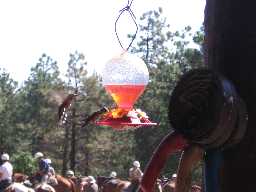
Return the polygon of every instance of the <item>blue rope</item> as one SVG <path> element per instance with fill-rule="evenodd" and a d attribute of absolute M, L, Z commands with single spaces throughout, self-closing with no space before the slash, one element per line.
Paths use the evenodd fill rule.
<path fill-rule="evenodd" d="M 205 192 L 220 192 L 220 172 L 221 166 L 223 162 L 223 155 L 221 151 L 219 150 L 207 150 L 205 156 L 204 177 L 205 182 L 204 183 Z"/>

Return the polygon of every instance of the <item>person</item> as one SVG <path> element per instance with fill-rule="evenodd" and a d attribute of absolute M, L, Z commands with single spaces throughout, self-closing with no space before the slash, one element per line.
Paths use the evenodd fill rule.
<path fill-rule="evenodd" d="M 117 175 L 118 174 L 114 171 L 113 170 L 110 174 L 110 178 L 115 179 L 116 179 Z"/>
<path fill-rule="evenodd" d="M 198 185 L 192 185 L 191 188 L 191 192 L 201 192 L 202 190 L 202 188 Z"/>
<path fill-rule="evenodd" d="M 69 170 L 67 171 L 66 172 L 67 179 L 68 178 L 74 177 L 74 172 L 72 170 Z"/>
<path fill-rule="evenodd" d="M 177 178 L 177 174 L 175 173 L 173 174 L 172 175 L 172 181 L 176 182 Z"/>
<path fill-rule="evenodd" d="M 9 161 L 9 155 L 6 153 L 5 153 L 1 155 L 1 159 L 2 163 L 0 167 L 0 191 L 5 191 L 3 190 L 7 188 L 7 187 L 11 185 L 12 181 L 13 171 L 13 167 L 11 163 Z"/>
<path fill-rule="evenodd" d="M 137 188 L 138 187 L 143 175 L 143 173 L 140 168 L 140 162 L 138 161 L 134 161 L 133 164 L 133 168 L 132 166 L 129 170 L 129 180 L 131 181 L 131 185 L 129 187 L 129 191 L 135 191 Z"/>
<path fill-rule="evenodd" d="M 89 176 L 88 175 L 87 180 L 88 185 L 84 186 L 84 191 L 89 192 L 98 192 L 99 188 L 98 190 L 98 186 L 94 177 L 93 176 Z"/>
<path fill-rule="evenodd" d="M 174 190 L 176 185 L 177 175 L 175 172 L 173 175 L 172 173 L 171 182 L 170 180 L 170 185 L 173 189 Z"/>
<path fill-rule="evenodd" d="M 141 179 L 143 175 L 143 173 L 140 168 L 140 162 L 138 161 L 134 161 L 133 163 L 133 167 L 129 169 L 129 178 L 131 181 L 140 182 Z"/>
<path fill-rule="evenodd" d="M 48 175 L 50 166 L 46 159 L 44 158 L 44 154 L 40 152 L 37 152 L 34 156 L 34 157 L 37 161 L 38 162 L 39 174 L 37 178 L 38 181 L 41 182 L 47 182 L 48 180 Z"/>
<path fill-rule="evenodd" d="M 96 181 L 94 177 L 92 176 L 88 176 L 88 177 L 87 179 L 88 183 L 92 184 L 97 182 Z"/>
<path fill-rule="evenodd" d="M 72 181 L 77 185 L 79 184 L 81 187 L 83 185 L 82 181 L 83 179 L 79 177 L 76 177 L 73 170 L 67 170 L 65 174 L 66 178 Z"/>
<path fill-rule="evenodd" d="M 52 162 L 51 159 L 47 158 L 46 160 L 45 158 L 46 163 L 48 163 L 49 167 L 49 175 L 51 176 L 55 176 L 55 170 L 52 166 Z"/>
<path fill-rule="evenodd" d="M 46 160 L 45 158 L 46 163 L 49 165 L 48 174 L 48 179 L 47 181 L 49 184 L 56 185 L 58 184 L 58 182 L 55 176 L 56 176 L 55 171 L 55 169 L 53 168 L 51 159 L 47 158 Z"/>
<path fill-rule="evenodd" d="M 72 170 L 68 170 L 67 172 L 66 170 L 66 177 L 70 179 L 75 178 L 74 172 Z"/>

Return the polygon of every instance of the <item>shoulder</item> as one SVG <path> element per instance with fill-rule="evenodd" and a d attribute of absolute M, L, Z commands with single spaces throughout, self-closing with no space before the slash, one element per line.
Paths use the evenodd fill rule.
<path fill-rule="evenodd" d="M 3 171 L 8 170 L 12 170 L 13 169 L 12 165 L 8 162 L 5 163 L 0 166 L 0 170 Z"/>
<path fill-rule="evenodd" d="M 51 171 L 55 171 L 53 167 L 51 166 L 49 166 L 49 170 Z"/>
<path fill-rule="evenodd" d="M 4 169 L 10 167 L 12 167 L 11 163 L 7 162 L 3 163 L 0 167 L 0 168 Z"/>
<path fill-rule="evenodd" d="M 8 162 L 7 165 L 9 168 L 13 168 L 12 164 Z"/>
<path fill-rule="evenodd" d="M 39 164 L 48 164 L 46 160 L 45 159 L 41 159 L 39 162 Z"/>
<path fill-rule="evenodd" d="M 39 160 L 39 164 L 41 164 L 45 162 L 44 159 L 40 159 L 42 160 Z"/>

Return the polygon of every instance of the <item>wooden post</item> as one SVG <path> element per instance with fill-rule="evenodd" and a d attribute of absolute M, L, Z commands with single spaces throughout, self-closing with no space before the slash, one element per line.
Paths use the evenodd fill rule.
<path fill-rule="evenodd" d="M 248 116 L 248 125 L 246 134 L 242 141 L 231 149 L 228 149 L 223 152 L 224 164 L 221 175 L 221 191 L 229 192 L 256 191 L 256 183 L 255 179 L 256 169 L 256 19 L 256 0 L 206 0 L 205 19 L 205 30 L 206 34 L 205 45 L 205 62 L 210 68 L 223 74 L 228 79 L 232 81 L 241 97 L 243 98 L 247 106 Z"/>

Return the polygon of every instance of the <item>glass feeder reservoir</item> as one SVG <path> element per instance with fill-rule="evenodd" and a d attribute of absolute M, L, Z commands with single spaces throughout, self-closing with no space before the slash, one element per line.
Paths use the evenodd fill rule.
<path fill-rule="evenodd" d="M 108 93 L 110 94 L 115 102 L 119 108 L 130 110 L 128 109 L 132 109 L 134 104 L 143 92 L 145 88 L 148 83 L 149 77 L 149 73 L 146 65 L 143 60 L 138 57 L 131 55 L 127 53 L 123 53 L 123 54 L 108 61 L 103 70 L 103 84 Z"/>
<path fill-rule="evenodd" d="M 146 65 L 142 59 L 133 55 L 129 54 L 126 52 L 113 58 L 107 62 L 103 69 L 102 77 L 103 85 L 108 93 L 110 94 L 117 105 L 117 108 L 113 109 L 102 117 L 102 119 L 96 124 L 101 125 L 107 125 L 120 130 L 128 128 L 133 128 L 143 126 L 156 125 L 156 123 L 152 123 L 148 118 L 145 112 L 138 109 L 136 111 L 133 107 L 135 103 L 140 96 L 144 91 L 147 84 L 149 80 L 149 73 Z"/>

